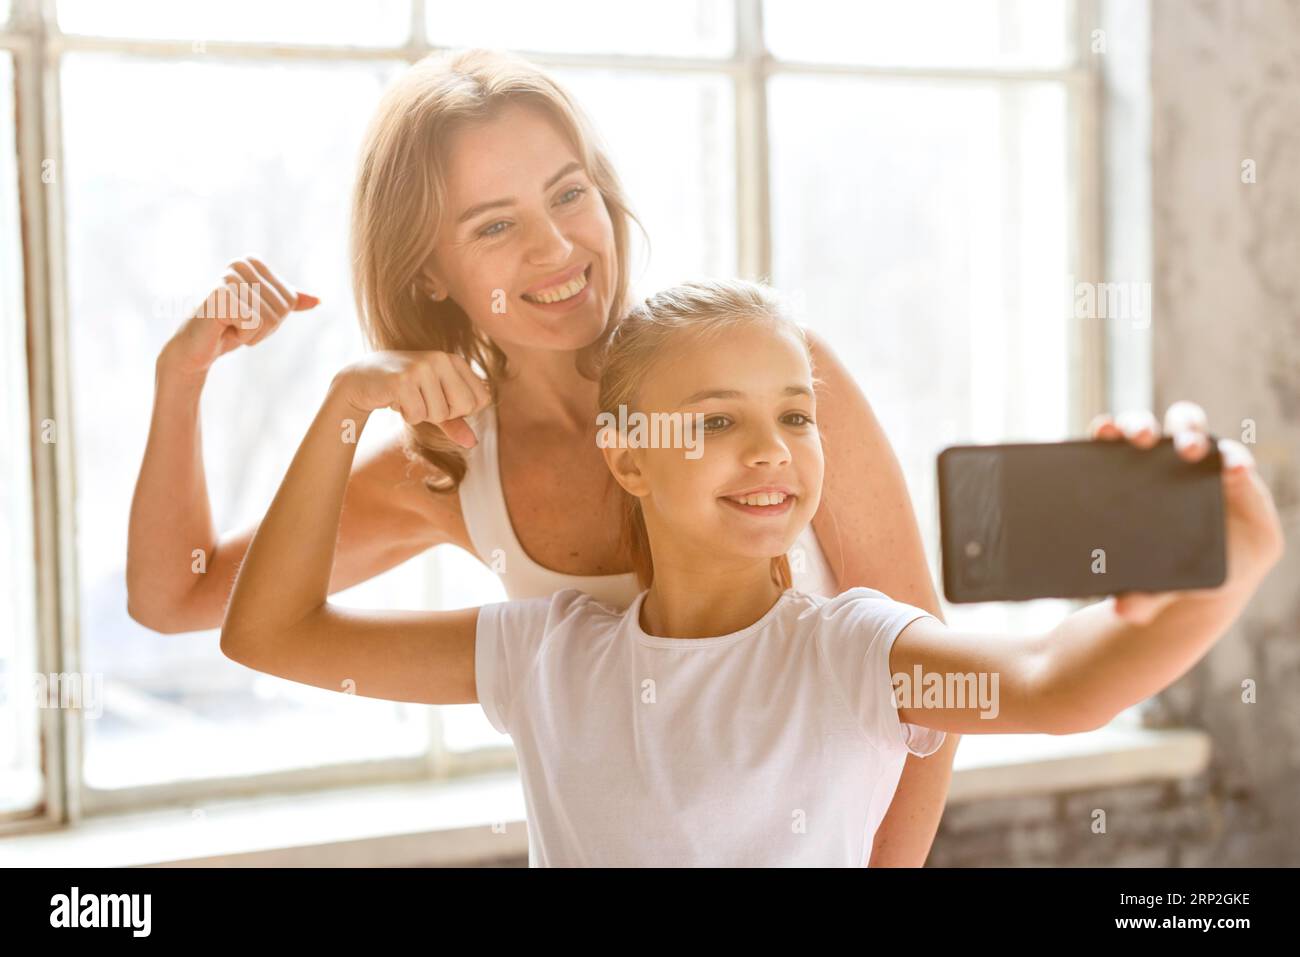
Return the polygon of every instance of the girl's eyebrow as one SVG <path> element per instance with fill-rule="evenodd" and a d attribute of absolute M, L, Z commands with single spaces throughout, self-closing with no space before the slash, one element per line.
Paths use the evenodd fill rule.
<path fill-rule="evenodd" d="M 704 400 L 713 398 L 728 399 L 740 398 L 744 396 L 743 392 L 737 390 L 709 388 L 695 392 L 685 398 L 679 405 L 684 406 L 689 406 Z M 782 392 L 783 396 L 803 395 L 812 398 L 814 393 L 806 386 L 797 384 L 788 386 Z"/>
<path fill-rule="evenodd" d="M 509 206 L 518 201 L 514 197 L 507 197 L 474 205 L 462 212 L 456 221 L 456 225 L 462 224 L 480 214 L 494 208 Z M 571 161 L 546 181 L 541 192 L 548 190 L 563 177 L 574 171 L 583 169 L 583 165 L 577 161 Z"/>

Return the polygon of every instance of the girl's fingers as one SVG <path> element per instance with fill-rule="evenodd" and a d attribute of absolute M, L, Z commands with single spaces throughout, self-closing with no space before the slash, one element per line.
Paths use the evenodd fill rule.
<path fill-rule="evenodd" d="M 1232 475 L 1244 474 L 1255 467 L 1255 461 L 1252 453 L 1242 444 L 1232 439 L 1220 438 L 1217 444 L 1223 460 L 1223 472 Z"/>
<path fill-rule="evenodd" d="M 1127 439 L 1139 448 L 1148 449 L 1155 445 L 1160 439 L 1160 426 L 1151 410 L 1127 410 L 1117 417 L 1116 424 Z"/>
<path fill-rule="evenodd" d="M 1123 437 L 1122 433 L 1116 425 L 1112 417 L 1107 413 L 1101 413 L 1094 417 L 1090 424 L 1088 432 L 1091 439 L 1111 440 Z"/>
<path fill-rule="evenodd" d="M 1164 426 L 1166 433 L 1172 435 L 1175 448 L 1179 455 L 1187 461 L 1198 461 L 1209 452 L 1210 446 L 1207 418 L 1203 408 L 1197 404 L 1186 400 L 1181 400 L 1172 404 L 1166 412 Z"/>
<path fill-rule="evenodd" d="M 424 397 L 419 387 L 414 384 L 406 384 L 398 389 L 398 403 L 402 416 L 408 424 L 415 425 L 427 420 L 428 414 Z"/>
<path fill-rule="evenodd" d="M 442 388 L 436 378 L 425 369 L 425 374 L 419 378 L 418 388 L 425 406 L 425 413 L 424 420 L 434 424 L 439 424 L 452 417 L 447 401 Z"/>
<path fill-rule="evenodd" d="M 447 373 L 438 377 L 437 381 L 441 388 L 448 410 L 447 418 L 460 418 L 475 411 L 476 397 L 471 387 L 463 378 L 454 364 L 450 364 Z"/>
<path fill-rule="evenodd" d="M 451 354 L 451 360 L 460 377 L 470 389 L 474 397 L 474 407 L 472 411 L 478 411 L 491 403 L 491 393 L 488 383 L 474 371 L 473 367 L 461 356 L 457 354 Z"/>
<path fill-rule="evenodd" d="M 1198 431 L 1204 433 L 1208 432 L 1207 417 L 1205 411 L 1199 404 L 1186 400 L 1180 400 L 1171 404 L 1165 413 L 1164 428 L 1166 432 L 1171 434 L 1181 431 Z"/>

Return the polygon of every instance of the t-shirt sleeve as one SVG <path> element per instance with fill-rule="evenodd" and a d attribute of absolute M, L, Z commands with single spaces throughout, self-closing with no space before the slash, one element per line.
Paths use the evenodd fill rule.
<path fill-rule="evenodd" d="M 921 608 L 892 600 L 874 589 L 854 588 L 823 604 L 819 640 L 838 691 L 856 716 L 863 731 L 876 747 L 884 751 L 904 750 L 918 756 L 926 756 L 935 752 L 946 740 L 945 732 L 900 721 L 889 663 L 889 656 L 894 642 L 907 625 L 921 617 L 935 617 Z"/>
<path fill-rule="evenodd" d="M 492 727 L 504 734 L 511 733 L 513 708 L 528 679 L 545 636 L 553 596 L 493 603 L 481 606 L 477 621 L 475 651 L 475 675 L 478 701 Z"/>

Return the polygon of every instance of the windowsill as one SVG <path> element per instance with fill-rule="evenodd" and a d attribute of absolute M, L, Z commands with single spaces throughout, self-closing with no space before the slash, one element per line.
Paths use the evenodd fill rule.
<path fill-rule="evenodd" d="M 460 866 L 528 855 L 523 798 L 518 775 L 513 771 L 480 775 L 463 781 L 406 783 L 325 792 L 206 803 L 200 813 L 187 808 L 96 817 L 74 828 L 0 839 L 0 858 L 6 866 L 111 867 L 136 866 Z M 1156 730 L 1111 726 L 1081 735 L 963 736 L 954 765 L 949 803 L 1196 776 L 1209 764 L 1210 736 L 1187 729 Z"/>

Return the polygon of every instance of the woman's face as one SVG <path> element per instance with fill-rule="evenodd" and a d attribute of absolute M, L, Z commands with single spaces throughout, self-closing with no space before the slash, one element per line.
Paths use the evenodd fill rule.
<path fill-rule="evenodd" d="M 448 294 L 480 329 L 505 349 L 577 350 L 599 338 L 608 320 L 618 278 L 613 226 L 602 196 L 558 127 L 538 108 L 511 104 L 492 119 L 457 129 L 448 144 L 447 203 L 428 276 L 441 294 Z"/>
<path fill-rule="evenodd" d="M 638 396 L 639 412 L 680 413 L 703 426 L 695 449 L 645 447 L 604 453 L 623 487 L 639 497 L 658 565 L 663 560 L 698 567 L 724 561 L 736 570 L 759 562 L 765 576 L 767 559 L 787 552 L 818 510 L 824 470 L 823 450 L 815 421 L 815 394 L 806 349 L 791 333 L 763 324 L 747 324 L 689 343 L 656 362 Z M 742 504 L 742 494 L 762 489 L 780 489 L 777 494 Z"/>

